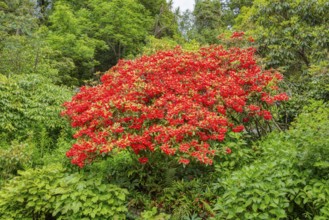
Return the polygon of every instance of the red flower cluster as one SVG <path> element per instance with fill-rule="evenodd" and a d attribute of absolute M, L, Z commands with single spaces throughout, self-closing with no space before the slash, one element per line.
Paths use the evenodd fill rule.
<path fill-rule="evenodd" d="M 220 46 L 211 46 L 195 52 L 185 52 L 178 48 L 172 51 L 160 52 L 151 56 L 144 56 L 133 61 L 121 61 L 101 78 L 102 83 L 94 87 L 82 87 L 79 93 L 74 96 L 71 101 L 64 104 L 66 109 L 62 114 L 70 119 L 72 126 L 78 129 L 74 137 L 78 140 L 66 154 L 72 159 L 72 163 L 82 167 L 96 157 L 111 152 L 113 148 L 130 149 L 141 157 L 139 161 L 144 164 L 148 161 L 147 156 L 157 151 L 176 157 L 181 164 L 188 164 L 192 158 L 206 164 L 212 164 L 212 158 L 219 150 L 210 144 L 211 141 L 224 141 L 227 131 L 240 132 L 244 130 L 243 122 L 247 122 L 251 117 L 263 117 L 266 121 L 272 118 L 271 113 L 264 108 L 278 101 L 286 100 L 287 96 L 272 89 L 282 79 L 281 75 L 274 71 L 264 71 L 256 63 L 254 56 L 255 49 L 250 48 L 246 49 L 232 48 L 227 50 Z M 235 37 L 240 37 L 240 33 Z"/>

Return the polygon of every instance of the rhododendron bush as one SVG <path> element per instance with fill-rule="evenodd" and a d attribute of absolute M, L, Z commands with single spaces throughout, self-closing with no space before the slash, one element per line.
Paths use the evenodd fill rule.
<path fill-rule="evenodd" d="M 108 154 L 114 149 L 127 149 L 137 154 L 141 163 L 147 163 L 149 158 L 153 153 L 158 152 L 177 158 L 180 163 L 187 164 L 193 159 L 205 164 L 212 164 L 212 158 L 217 154 L 226 150 L 224 145 L 219 149 L 210 143 L 215 142 L 223 142 L 228 132 L 241 132 L 245 129 L 243 124 L 256 117 L 269 121 L 272 117 L 268 107 L 278 101 L 287 100 L 287 95 L 278 92 L 278 83 L 283 77 L 275 70 L 264 71 L 256 64 L 254 48 L 235 48 L 225 49 L 221 46 L 213 45 L 194 52 L 185 52 L 178 48 L 171 51 L 165 51 L 149 56 L 144 56 L 134 60 L 123 60 L 101 77 L 101 84 L 93 87 L 84 87 L 73 97 L 71 101 L 64 104 L 66 110 L 61 113 L 69 118 L 73 127 L 77 128 L 74 138 L 78 140 L 66 154 L 72 159 L 72 163 L 82 167 L 96 158 Z"/>

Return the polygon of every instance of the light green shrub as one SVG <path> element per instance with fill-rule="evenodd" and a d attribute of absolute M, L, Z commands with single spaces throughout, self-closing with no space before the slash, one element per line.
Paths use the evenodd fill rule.
<path fill-rule="evenodd" d="M 126 190 L 110 184 L 104 184 L 100 178 L 96 176 L 88 176 L 77 173 L 69 174 L 65 173 L 65 169 L 60 165 L 54 164 L 38 169 L 29 169 L 25 171 L 19 172 L 20 176 L 18 176 L 9 181 L 0 191 L 0 219 L 43 219 L 52 216 L 59 220 L 62 219 L 76 220 L 85 219 L 125 219 L 125 214 L 127 210 L 125 206 L 125 199 L 127 194 Z"/>

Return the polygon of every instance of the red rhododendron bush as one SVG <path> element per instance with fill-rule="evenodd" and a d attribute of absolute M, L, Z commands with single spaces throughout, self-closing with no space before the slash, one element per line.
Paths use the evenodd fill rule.
<path fill-rule="evenodd" d="M 217 154 L 225 151 L 225 147 L 219 149 L 209 144 L 214 141 L 222 142 L 229 131 L 240 132 L 244 130 L 244 124 L 256 117 L 269 121 L 272 117 L 268 107 L 278 101 L 286 100 L 288 96 L 279 93 L 277 84 L 283 77 L 275 71 L 264 71 L 257 64 L 254 56 L 255 50 L 251 48 L 244 49 L 236 48 L 225 49 L 221 46 L 216 45 L 203 48 L 195 52 L 185 52 L 178 48 L 171 51 L 159 52 L 154 55 L 141 57 L 135 60 L 123 60 L 101 77 L 101 84 L 93 87 L 84 87 L 73 97 L 71 101 L 64 104 L 66 110 L 62 113 L 69 118 L 73 127 L 77 128 L 74 138 L 78 140 L 66 154 L 72 159 L 72 163 L 82 167 L 97 157 L 108 154 L 114 149 L 127 149 L 138 155 L 140 163 L 147 163 L 149 156 L 156 152 L 161 152 L 169 156 L 176 157 L 180 163 L 187 164 L 193 159 L 205 164 L 212 164 L 212 158 Z"/>

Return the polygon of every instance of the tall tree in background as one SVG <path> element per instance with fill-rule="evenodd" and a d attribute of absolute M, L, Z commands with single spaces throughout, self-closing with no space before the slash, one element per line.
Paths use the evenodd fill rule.
<path fill-rule="evenodd" d="M 49 18 L 49 26 L 46 31 L 47 37 L 47 41 L 53 50 L 57 51 L 58 55 L 53 59 L 62 59 L 69 63 L 70 68 L 62 69 L 61 77 L 65 84 L 76 85 L 83 83 L 83 80 L 89 79 L 92 75 L 94 71 L 94 66 L 98 64 L 95 58 L 96 48 L 104 48 L 105 44 L 104 42 L 94 38 L 92 35 L 92 29 L 88 27 L 93 27 L 93 23 L 86 16 L 81 10 L 73 10 L 70 4 L 68 4 L 64 1 L 57 1 L 54 7 L 54 11 Z"/>
<path fill-rule="evenodd" d="M 196 0 L 194 9 L 193 14 L 195 18 L 195 29 L 197 34 L 196 39 L 203 43 L 214 43 L 222 28 L 226 28 L 225 27 L 223 19 L 222 4 L 220 0 Z"/>
<path fill-rule="evenodd" d="M 195 0 L 195 4 L 194 9 L 192 12 L 188 10 L 184 12 L 180 13 L 179 26 L 182 33 L 187 40 L 195 39 L 204 44 L 214 43 L 218 42 L 216 41 L 217 36 L 228 31 L 232 29 L 232 28 L 235 23 L 235 19 L 241 12 L 242 8 L 247 7 L 252 5 L 253 0 Z"/>
<path fill-rule="evenodd" d="M 177 15 L 173 10 L 173 1 L 171 0 L 167 2 L 166 0 L 156 0 L 152 1 L 146 0 L 138 0 L 150 13 L 151 16 L 153 20 L 153 23 L 152 32 L 149 33 L 157 38 L 168 37 L 174 37 L 174 36 L 179 34 L 178 32 Z"/>
<path fill-rule="evenodd" d="M 242 30 L 255 37 L 255 41 L 258 46 L 258 52 L 267 68 L 278 68 L 286 77 L 286 85 L 290 92 L 291 100 L 288 107 L 289 111 L 285 113 L 291 121 L 311 99 L 320 99 L 325 101 L 329 101 L 329 77 L 328 73 L 329 67 L 329 13 L 329 1 L 325 0 L 289 0 L 285 1 L 279 0 L 274 1 L 266 0 L 255 0 L 252 6 L 243 8 L 236 21 L 235 29 Z"/>
<path fill-rule="evenodd" d="M 148 34 L 152 24 L 151 18 L 148 12 L 143 5 L 134 0 L 114 0 L 110 2 L 101 1 L 99 4 L 97 1 L 90 1 L 90 4 L 93 11 L 92 21 L 95 26 L 95 33 L 94 37 L 105 42 L 108 48 L 107 52 L 97 54 L 97 58 L 101 63 L 100 70 L 104 71 L 114 64 L 120 59 L 124 57 L 137 55 L 140 51 L 145 42 L 145 39 Z"/>
<path fill-rule="evenodd" d="M 93 77 L 93 73 L 97 71 L 106 71 L 112 66 L 116 64 L 119 59 L 134 57 L 141 52 L 142 48 L 145 44 L 148 35 L 153 35 L 158 38 L 167 37 L 172 37 L 179 35 L 176 17 L 172 10 L 172 2 L 167 2 L 164 0 L 151 1 L 139 0 L 114 0 L 110 1 L 100 0 L 84 0 L 80 1 L 72 0 L 57 0 L 54 5 L 53 11 L 49 17 L 48 34 L 47 40 L 54 50 L 58 52 L 60 56 L 65 58 L 69 62 L 73 64 L 74 67 L 62 74 L 66 77 L 69 84 L 82 84 L 87 80 Z"/>
<path fill-rule="evenodd" d="M 243 7 L 248 7 L 252 6 L 254 0 L 221 0 L 223 8 L 223 19 L 226 25 L 230 28 L 235 24 L 235 18 L 240 14 Z"/>
<path fill-rule="evenodd" d="M 57 72 L 54 61 L 48 58 L 53 52 L 45 43 L 44 39 L 39 31 L 39 24 L 37 6 L 34 1 L 26 0 L 2 0 L 0 3 L 0 73 L 9 76 L 20 74 L 41 73 L 55 80 L 54 78 L 57 74 Z"/>
<path fill-rule="evenodd" d="M 254 36 L 259 43 L 259 53 L 266 58 L 265 63 L 270 67 L 279 67 L 283 68 L 286 75 L 291 75 L 303 73 L 312 65 L 327 59 L 329 44 L 329 31 L 328 27 L 329 15 L 329 2 L 325 0 L 303 0 L 299 1 L 293 0 L 283 1 L 255 0 L 252 6 L 244 9 L 238 18 L 235 28 L 247 31 Z"/>

